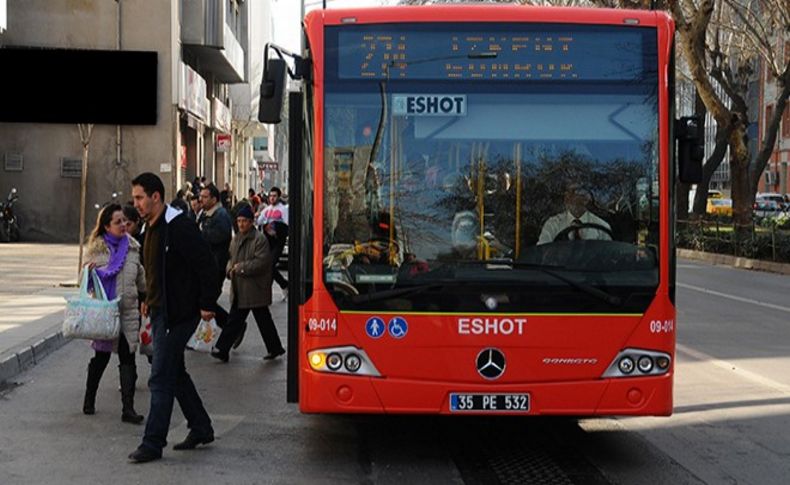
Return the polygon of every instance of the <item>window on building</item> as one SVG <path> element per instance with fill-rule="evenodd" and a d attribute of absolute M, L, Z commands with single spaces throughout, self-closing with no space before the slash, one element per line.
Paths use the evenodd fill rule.
<path fill-rule="evenodd" d="M 268 137 L 253 137 L 253 150 L 256 151 L 264 151 L 268 149 Z"/>
<path fill-rule="evenodd" d="M 782 119 L 782 138 L 790 138 L 790 103 L 786 103 Z"/>

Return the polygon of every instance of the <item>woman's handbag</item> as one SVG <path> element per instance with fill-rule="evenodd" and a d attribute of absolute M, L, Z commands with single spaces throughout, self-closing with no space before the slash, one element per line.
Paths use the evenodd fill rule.
<path fill-rule="evenodd" d="M 120 333 L 120 312 L 119 305 L 120 297 L 109 301 L 98 276 L 94 270 L 89 271 L 85 267 L 82 277 L 79 295 L 67 297 L 67 303 L 62 331 L 65 338 L 72 338 L 106 340 L 118 338 Z M 96 295 L 93 299 L 88 293 L 88 273 L 90 273 Z"/>

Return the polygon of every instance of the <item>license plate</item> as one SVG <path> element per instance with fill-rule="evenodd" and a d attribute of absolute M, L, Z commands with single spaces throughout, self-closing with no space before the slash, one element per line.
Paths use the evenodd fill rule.
<path fill-rule="evenodd" d="M 530 408 L 530 394 L 490 394 L 484 393 L 470 394 L 450 393 L 450 412 L 529 412 Z"/>

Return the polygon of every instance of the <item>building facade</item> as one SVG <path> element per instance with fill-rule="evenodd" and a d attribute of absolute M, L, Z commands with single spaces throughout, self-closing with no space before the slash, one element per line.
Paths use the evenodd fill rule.
<path fill-rule="evenodd" d="M 115 199 L 120 202 L 130 201 L 130 180 L 143 171 L 157 172 L 165 184 L 168 201 L 184 183 L 202 175 L 221 188 L 227 182 L 237 195 L 249 183 L 252 140 L 234 141 L 234 103 L 231 86 L 246 86 L 248 91 L 258 90 L 261 75 L 254 73 L 251 50 L 252 42 L 265 42 L 270 32 L 271 0 L 174 0 L 153 2 L 146 0 L 8 0 L 6 30 L 0 34 L 0 46 L 52 47 L 82 49 L 156 51 L 158 56 L 158 118 L 155 126 L 94 125 L 89 152 L 86 223 L 90 227 L 97 214 L 96 206 Z M 82 146 L 77 125 L 22 123 L 0 123 L 0 195 L 16 186 L 20 196 L 18 204 L 23 240 L 75 242 L 78 238 Z M 24 66 L 3 66 L 4 76 Z M 52 72 L 52 83 L 69 72 Z"/>
<path fill-rule="evenodd" d="M 776 144 L 758 185 L 758 191 L 788 194 L 788 189 L 790 185 L 790 171 L 788 167 L 790 163 L 790 101 L 785 106 L 778 131 Z M 774 103 L 780 88 L 768 69 L 764 65 L 761 71 L 761 84 L 760 99 L 761 111 L 759 117 L 759 140 L 765 138 L 766 126 L 776 110 Z M 787 34 L 784 39 L 777 39 L 777 51 L 786 62 L 790 57 L 790 34 Z"/>

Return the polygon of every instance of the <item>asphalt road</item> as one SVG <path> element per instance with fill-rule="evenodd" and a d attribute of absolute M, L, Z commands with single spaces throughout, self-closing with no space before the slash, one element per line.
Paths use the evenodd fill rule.
<path fill-rule="evenodd" d="M 263 345 L 254 324 L 229 364 L 221 364 L 204 354 L 188 353 L 186 363 L 213 419 L 218 439 L 210 446 L 190 452 L 165 451 L 164 460 L 146 465 L 128 465 L 126 455 L 138 445 L 143 427 L 121 423 L 116 366 L 109 366 L 100 388 L 95 417 L 80 414 L 86 365 L 92 353 L 85 342 L 73 341 L 18 378 L 18 384 L 0 392 L 0 483 L 309 483 L 621 483 L 625 484 L 688 483 L 786 483 L 790 472 L 790 372 L 789 341 L 790 278 L 683 261 L 679 266 L 678 313 L 678 344 L 674 416 L 667 418 L 590 419 L 586 420 L 458 417 L 319 416 L 301 415 L 295 405 L 285 403 L 285 360 L 263 363 Z M 138 357 L 137 411 L 147 415 L 149 394 L 144 386 L 149 364 Z M 182 415 L 176 410 L 169 439 L 172 445 L 187 433 Z M 271 307 L 284 341 L 285 303 L 277 302 Z"/>

